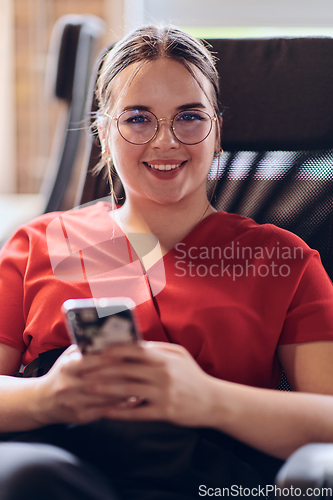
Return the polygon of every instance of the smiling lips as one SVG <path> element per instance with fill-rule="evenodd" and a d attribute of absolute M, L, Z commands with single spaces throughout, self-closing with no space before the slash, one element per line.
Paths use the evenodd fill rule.
<path fill-rule="evenodd" d="M 160 163 L 155 162 L 153 163 L 144 162 L 146 165 L 155 170 L 162 171 L 167 171 L 174 170 L 179 167 L 185 163 L 184 161 L 182 162 L 179 161 L 171 163 L 170 164 L 170 160 L 160 160 L 159 159 Z M 169 163 L 166 163 L 166 161 L 169 161 Z"/>

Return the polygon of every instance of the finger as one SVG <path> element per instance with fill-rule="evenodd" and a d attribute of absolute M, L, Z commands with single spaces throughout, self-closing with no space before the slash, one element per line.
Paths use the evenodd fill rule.
<path fill-rule="evenodd" d="M 91 382 L 92 383 L 110 383 L 122 381 L 134 382 L 146 384 L 155 382 L 161 377 L 157 370 L 154 366 L 120 362 L 120 363 L 110 365 L 96 368 L 96 370 L 92 372 L 86 372 L 82 374 L 82 380 Z"/>
<path fill-rule="evenodd" d="M 65 422 L 78 423 L 81 419 L 85 420 L 84 415 L 89 411 L 95 411 L 97 416 L 101 419 L 104 408 L 114 405 L 118 405 L 130 397 L 115 397 L 96 394 L 80 393 L 68 394 L 61 402 L 59 409 L 54 414 L 54 423 Z"/>
<path fill-rule="evenodd" d="M 103 413 L 103 418 L 114 420 L 133 421 L 166 421 L 166 419 L 158 410 L 154 405 L 148 403 L 133 407 L 121 405 L 116 406 L 112 406 L 104 408 Z"/>
<path fill-rule="evenodd" d="M 160 357 L 162 353 L 183 354 L 188 352 L 181 345 L 162 342 L 146 341 L 142 341 L 134 344 L 120 344 L 113 346 L 107 351 L 105 351 L 105 356 L 115 359 L 121 359 L 129 361 L 136 361 L 146 363 L 155 362 L 164 358 Z"/>
<path fill-rule="evenodd" d="M 164 350 L 168 350 L 171 352 L 183 352 L 184 348 L 177 344 L 173 344 L 165 342 L 146 341 L 142 341 L 144 340 L 133 343 L 125 343 L 115 344 L 106 348 L 101 355 L 108 357 L 123 357 L 136 358 L 140 359 L 145 356 L 147 352 L 155 349 Z"/>
<path fill-rule="evenodd" d="M 157 399 L 158 395 L 160 391 L 155 387 L 147 384 L 129 383 L 120 382 L 115 384 L 91 384 L 86 387 L 87 394 L 97 395 L 101 397 L 108 398 L 115 398 L 126 399 L 132 397 L 138 397 L 152 401 Z"/>
<path fill-rule="evenodd" d="M 78 350 L 74 350 L 61 360 L 59 357 L 59 362 L 63 364 L 69 374 L 74 375 L 78 375 L 90 372 L 108 366 L 108 361 L 103 357 L 99 354 L 94 354 L 84 355 Z"/>
<path fill-rule="evenodd" d="M 87 406 L 83 408 L 78 412 L 74 414 L 69 414 L 67 420 L 68 423 L 75 424 L 84 424 L 92 422 L 99 420 L 104 417 L 105 409 L 111 409 L 113 404 L 119 404 L 119 401 L 114 403 L 110 402 L 108 404 Z"/>
<path fill-rule="evenodd" d="M 136 406 L 140 406 L 144 404 L 147 404 L 147 400 L 146 400 L 141 396 L 132 396 L 122 400 L 121 400 L 116 404 L 112 405 L 121 408 L 128 408 L 126 409 L 135 408 Z"/>
<path fill-rule="evenodd" d="M 174 343 L 158 341 L 146 341 L 143 345 L 144 348 L 149 349 L 155 348 L 158 349 L 163 349 L 175 351 L 179 351 L 178 350 L 183 347 L 179 345 Z"/>
<path fill-rule="evenodd" d="M 117 360 L 117 359 L 125 361 L 129 361 L 144 362 L 145 358 L 145 354 L 144 345 L 142 342 L 137 342 L 135 343 L 129 343 L 117 344 L 110 346 L 101 353 L 101 357 L 102 356 L 111 360 Z"/>

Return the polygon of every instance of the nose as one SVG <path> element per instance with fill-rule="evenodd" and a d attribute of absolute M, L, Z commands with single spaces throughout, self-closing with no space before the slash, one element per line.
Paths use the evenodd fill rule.
<path fill-rule="evenodd" d="M 154 147 L 165 150 L 171 149 L 175 149 L 179 147 L 180 143 L 173 133 L 172 126 L 172 120 L 167 118 L 160 118 L 158 121 L 158 129 L 156 134 L 154 138 L 151 142 L 152 147 Z"/>

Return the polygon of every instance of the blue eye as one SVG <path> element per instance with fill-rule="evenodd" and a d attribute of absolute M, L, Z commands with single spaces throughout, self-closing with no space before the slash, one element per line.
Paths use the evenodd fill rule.
<path fill-rule="evenodd" d="M 156 117 L 148 111 L 144 110 L 132 109 L 134 110 L 129 110 L 122 113 L 119 118 L 121 123 L 126 126 L 145 126 L 150 124 L 156 121 Z"/>
<path fill-rule="evenodd" d="M 136 114 L 126 118 L 124 121 L 124 123 L 131 124 L 139 124 L 148 123 L 150 122 L 149 117 L 143 114 L 140 115 Z"/>
<path fill-rule="evenodd" d="M 206 119 L 206 117 L 200 113 L 199 112 L 189 111 L 188 112 L 184 112 L 180 113 L 177 117 L 177 121 L 190 122 L 201 121 Z"/>

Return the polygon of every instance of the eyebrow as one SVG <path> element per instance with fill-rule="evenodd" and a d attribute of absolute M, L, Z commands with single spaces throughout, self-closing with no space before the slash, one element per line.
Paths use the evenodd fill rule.
<path fill-rule="evenodd" d="M 203 103 L 199 102 L 193 102 L 191 103 L 185 104 L 180 106 L 176 108 L 178 112 L 179 111 L 189 109 L 205 109 L 206 107 Z"/>
<path fill-rule="evenodd" d="M 128 105 L 130 106 L 125 106 L 122 110 L 122 112 L 129 110 L 134 110 L 151 111 L 151 108 L 149 106 L 137 105 Z"/>
<path fill-rule="evenodd" d="M 182 105 L 177 107 L 176 110 L 177 112 L 182 110 L 193 109 L 205 109 L 206 107 L 203 103 L 199 102 L 194 102 L 185 104 Z M 152 110 L 152 108 L 148 106 L 140 105 L 130 105 L 123 108 L 122 112 L 129 110 L 153 111 Z"/>

